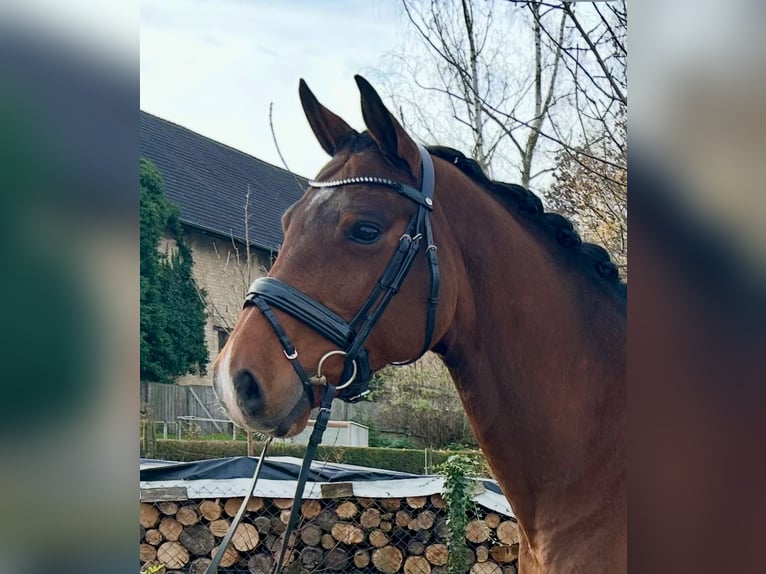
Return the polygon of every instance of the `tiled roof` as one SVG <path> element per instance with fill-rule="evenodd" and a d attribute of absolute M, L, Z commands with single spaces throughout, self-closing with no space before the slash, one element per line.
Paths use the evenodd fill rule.
<path fill-rule="evenodd" d="M 244 207 L 247 190 L 250 185 L 249 218 L 249 242 L 264 249 L 277 250 L 283 239 L 280 218 L 287 208 L 301 197 L 307 186 L 306 178 L 301 177 L 201 135 L 178 125 L 141 111 L 140 116 L 140 156 L 153 162 L 163 176 L 165 195 L 179 206 L 182 223 L 228 237 L 233 235 L 237 239 L 245 241 Z"/>

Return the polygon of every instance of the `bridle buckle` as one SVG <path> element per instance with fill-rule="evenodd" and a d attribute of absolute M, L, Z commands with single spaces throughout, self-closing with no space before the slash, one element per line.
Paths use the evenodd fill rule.
<path fill-rule="evenodd" d="M 309 383 L 315 386 L 323 386 L 327 385 L 327 380 L 326 376 L 315 375 L 309 378 Z"/>

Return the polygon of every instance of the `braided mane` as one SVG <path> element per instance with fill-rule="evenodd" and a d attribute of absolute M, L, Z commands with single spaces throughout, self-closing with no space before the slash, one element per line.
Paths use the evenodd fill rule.
<path fill-rule="evenodd" d="M 455 149 L 443 146 L 426 146 L 430 153 L 453 164 L 475 182 L 495 196 L 503 205 L 544 229 L 554 242 L 566 253 L 577 258 L 583 268 L 613 287 L 622 298 L 627 298 L 627 284 L 620 279 L 618 269 L 605 249 L 597 244 L 583 242 L 571 221 L 559 214 L 545 211 L 541 200 L 533 193 L 520 185 L 490 180 L 477 162 Z"/>
<path fill-rule="evenodd" d="M 520 185 L 491 180 L 475 160 L 452 148 L 444 146 L 426 146 L 431 154 L 451 163 L 476 183 L 496 197 L 502 205 L 542 229 L 559 248 L 562 253 L 574 259 L 582 270 L 595 279 L 612 287 L 621 299 L 627 301 L 627 284 L 620 279 L 618 269 L 608 252 L 601 246 L 593 243 L 583 242 L 571 221 L 559 214 L 545 211 L 542 201 L 532 192 Z M 377 146 L 366 130 L 345 144 L 351 153 L 357 153 Z"/>

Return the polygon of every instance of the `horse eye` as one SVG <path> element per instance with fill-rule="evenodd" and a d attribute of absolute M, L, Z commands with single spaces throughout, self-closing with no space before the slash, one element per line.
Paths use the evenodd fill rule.
<path fill-rule="evenodd" d="M 354 225 L 350 231 L 349 238 L 353 241 L 363 244 L 371 244 L 378 240 L 381 232 L 378 227 L 370 223 L 364 222 L 359 222 Z"/>

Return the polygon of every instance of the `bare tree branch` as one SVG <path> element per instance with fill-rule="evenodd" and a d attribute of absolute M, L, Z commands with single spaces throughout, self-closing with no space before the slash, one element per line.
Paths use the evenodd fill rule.
<path fill-rule="evenodd" d="M 613 75 L 608 67 L 603 60 L 599 51 L 589 36 L 582 27 L 580 22 L 575 15 L 571 7 L 571 2 L 563 2 L 563 9 L 580 32 L 584 40 L 590 48 L 592 53 L 600 65 L 604 75 L 611 85 L 613 90 L 624 106 L 627 106 L 627 97 L 622 91 L 615 81 Z"/>
<path fill-rule="evenodd" d="M 532 121 L 532 128 L 528 137 L 522 161 L 521 186 L 529 187 L 533 155 L 539 138 L 543 122 L 548 115 L 552 100 L 555 87 L 559 64 L 561 57 L 561 45 L 563 41 L 565 17 L 561 17 L 559 28 L 559 38 L 554 56 L 553 70 L 549 82 L 547 94 L 544 103 L 542 99 L 542 60 L 541 39 L 540 4 L 532 1 L 528 5 L 534 16 L 534 21 L 533 25 L 535 41 L 535 116 Z"/>

